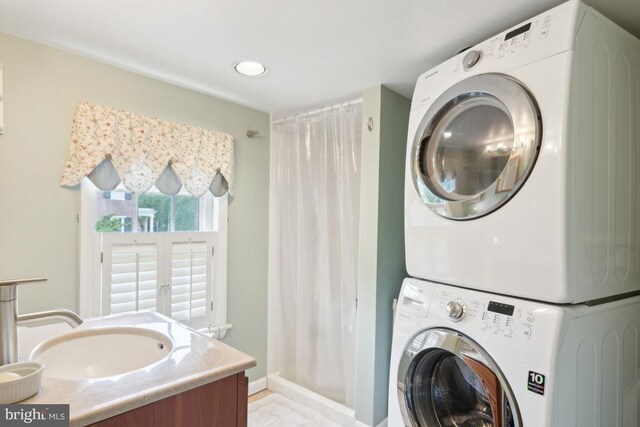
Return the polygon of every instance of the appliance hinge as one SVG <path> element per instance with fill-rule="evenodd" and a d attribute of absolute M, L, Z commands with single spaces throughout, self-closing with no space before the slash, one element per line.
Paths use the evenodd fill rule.
<path fill-rule="evenodd" d="M 357 311 L 358 308 L 358 298 L 355 298 L 355 307 Z"/>
<path fill-rule="evenodd" d="M 211 251 L 212 256 L 214 256 L 215 248 L 216 247 L 212 246 Z"/>
<path fill-rule="evenodd" d="M 210 302 L 211 311 L 215 310 L 214 309 L 213 305 L 213 301 Z"/>
<path fill-rule="evenodd" d="M 100 257 L 100 261 L 101 265 L 103 262 L 104 254 L 105 253 L 101 252 Z"/>

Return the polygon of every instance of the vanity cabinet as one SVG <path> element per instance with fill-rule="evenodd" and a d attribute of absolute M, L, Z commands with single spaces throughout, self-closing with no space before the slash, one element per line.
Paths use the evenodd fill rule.
<path fill-rule="evenodd" d="M 100 427 L 191 427 L 209 426 L 214 427 L 247 427 L 248 391 L 248 380 L 243 371 L 217 381 L 194 388 L 181 393 L 129 411 L 90 425 Z"/>

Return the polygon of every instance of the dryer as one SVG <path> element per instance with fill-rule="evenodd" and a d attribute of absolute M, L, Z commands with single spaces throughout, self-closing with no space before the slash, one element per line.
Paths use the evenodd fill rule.
<path fill-rule="evenodd" d="M 640 290 L 640 173 L 638 169 L 640 121 L 640 41 L 597 12 L 575 0 L 563 4 L 483 42 L 421 75 L 416 85 L 409 122 L 405 188 L 405 234 L 407 270 L 410 276 L 503 294 L 559 303 L 577 303 Z"/>
<path fill-rule="evenodd" d="M 390 365 L 388 427 L 451 427 L 455 426 L 508 427 L 534 426 L 539 427 L 640 426 L 638 334 L 640 327 L 640 296 L 591 307 L 584 305 L 559 306 L 502 296 L 407 278 L 403 284 L 396 309 Z"/>

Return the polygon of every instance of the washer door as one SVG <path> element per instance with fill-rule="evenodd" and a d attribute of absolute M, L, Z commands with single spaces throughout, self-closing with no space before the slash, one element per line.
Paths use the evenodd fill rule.
<path fill-rule="evenodd" d="M 521 84 L 508 76 L 496 74 L 484 74 L 471 77 L 456 84 L 441 95 L 428 110 L 418 128 L 412 149 L 412 176 L 417 191 L 423 201 L 431 210 L 444 217 L 456 220 L 474 219 L 490 213 L 505 204 L 520 188 L 533 168 L 541 142 L 541 124 L 539 111 L 533 99 Z"/>
<path fill-rule="evenodd" d="M 399 366 L 398 377 L 398 389 L 400 406 L 405 425 L 413 427 L 521 427 L 522 423 L 517 405 L 512 392 L 505 378 L 497 366 L 484 350 L 463 334 L 449 329 L 439 328 L 424 331 L 413 338 L 404 353 Z"/>

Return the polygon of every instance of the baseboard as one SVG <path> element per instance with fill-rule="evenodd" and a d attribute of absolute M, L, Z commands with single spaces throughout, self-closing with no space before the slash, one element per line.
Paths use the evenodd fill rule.
<path fill-rule="evenodd" d="M 267 389 L 267 379 L 266 377 L 262 377 L 258 379 L 249 383 L 248 386 L 248 395 L 250 396 L 266 389 Z"/>
<path fill-rule="evenodd" d="M 349 427 L 372 427 L 355 419 L 355 415 L 353 410 L 308 390 L 300 386 L 281 377 L 276 373 L 268 376 L 268 379 L 263 377 L 249 384 L 249 394 L 252 394 L 252 385 L 258 382 L 260 387 L 257 391 L 267 388 L 273 392 L 278 393 L 307 407 L 312 409 L 336 423 L 342 426 Z M 388 419 L 386 418 L 379 423 L 374 427 L 388 427 Z"/>
<path fill-rule="evenodd" d="M 339 425 L 349 427 L 355 425 L 355 418 L 353 410 L 329 399 L 304 388 L 283 378 L 276 374 L 268 375 L 268 386 L 269 390 L 278 393 L 315 411 Z"/>

